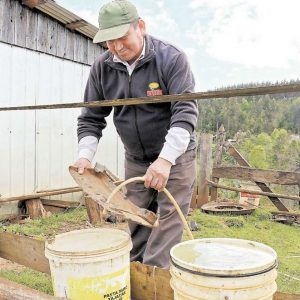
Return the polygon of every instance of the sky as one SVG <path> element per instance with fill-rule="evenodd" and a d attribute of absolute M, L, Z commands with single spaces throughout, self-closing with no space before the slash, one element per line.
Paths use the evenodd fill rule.
<path fill-rule="evenodd" d="M 161 0 L 157 1 L 143 0 L 131 0 L 137 6 L 140 16 L 145 20 L 148 33 L 165 41 L 170 42 L 186 52 L 196 80 L 196 91 L 206 91 L 242 83 L 258 82 L 262 84 L 267 81 L 274 82 L 300 78 L 300 0 Z M 98 12 L 100 7 L 109 1 L 99 0 L 56 0 L 57 3 L 78 15 L 87 21 L 97 26 Z"/>

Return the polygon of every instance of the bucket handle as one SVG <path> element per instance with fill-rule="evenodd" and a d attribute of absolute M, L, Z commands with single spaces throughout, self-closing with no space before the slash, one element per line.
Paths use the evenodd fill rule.
<path fill-rule="evenodd" d="M 187 233 L 190 240 L 193 240 L 194 238 L 191 231 L 183 214 L 179 206 L 174 198 L 169 191 L 165 188 L 163 190 L 167 197 L 174 206 L 180 217 L 184 227 Z M 106 203 L 108 204 L 117 192 L 120 190 L 126 185 L 132 182 L 137 181 L 145 181 L 145 178 L 143 177 L 134 177 L 124 181 L 119 185 L 115 188 L 109 196 Z"/>

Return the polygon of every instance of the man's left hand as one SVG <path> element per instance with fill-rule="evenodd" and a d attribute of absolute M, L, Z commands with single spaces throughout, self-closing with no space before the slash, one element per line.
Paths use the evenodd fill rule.
<path fill-rule="evenodd" d="M 144 175 L 145 179 L 145 187 L 148 188 L 150 187 L 159 191 L 160 193 L 164 189 L 167 183 L 172 165 L 169 161 L 162 158 L 157 158 L 149 167 L 147 170 L 146 174 Z"/>

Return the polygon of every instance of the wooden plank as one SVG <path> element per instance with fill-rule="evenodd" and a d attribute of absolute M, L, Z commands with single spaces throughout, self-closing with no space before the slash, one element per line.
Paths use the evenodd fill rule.
<path fill-rule="evenodd" d="M 43 205 L 52 206 L 60 207 L 61 208 L 71 208 L 76 207 L 80 205 L 80 203 L 76 201 L 68 201 L 52 199 L 41 199 Z"/>
<path fill-rule="evenodd" d="M 29 48 L 35 50 L 37 49 L 37 39 L 38 31 L 37 26 L 38 20 L 37 22 L 38 16 L 38 14 L 37 13 L 32 11 L 32 10 L 27 9 L 26 11 L 27 15 L 26 20 L 26 37 L 25 44 L 26 48 Z"/>
<path fill-rule="evenodd" d="M 2 41 L 6 42 L 7 43 L 14 44 L 14 39 L 15 31 L 14 20 L 15 16 L 16 2 L 13 0 L 5 0 L 4 3 L 3 17 L 2 32 Z"/>
<path fill-rule="evenodd" d="M 71 32 L 70 30 L 66 30 L 66 54 L 65 56 L 67 59 L 74 60 L 74 47 L 75 33 Z"/>
<path fill-rule="evenodd" d="M 0 232 L 0 257 L 4 258 L 28 267 L 41 272 L 45 273 L 50 274 L 50 269 L 48 261 L 44 254 L 45 248 L 45 242 L 43 241 L 28 237 L 29 236 L 23 236 L 12 233 L 4 232 Z"/>
<path fill-rule="evenodd" d="M 65 298 L 59 298 L 49 295 L 28 287 L 3 278 L 0 278 L 0 299 L 5 300 L 23 300 L 25 299 L 30 300 L 28 299 L 37 300 L 48 300 L 67 299 Z"/>
<path fill-rule="evenodd" d="M 297 185 L 300 181 L 300 172 L 288 172 L 276 170 L 256 169 L 256 168 L 233 166 L 221 166 L 213 168 L 213 176 L 221 178 L 239 179 L 240 180 L 269 183 L 273 184 L 290 185 Z"/>
<path fill-rule="evenodd" d="M 47 53 L 47 48 L 48 30 L 48 26 L 47 17 L 40 13 L 37 18 L 37 50 L 42 52 Z"/>
<path fill-rule="evenodd" d="M 48 36 L 47 41 L 47 53 L 51 54 L 52 55 L 56 55 L 57 53 L 57 22 L 52 20 L 53 19 L 48 19 L 48 25 L 47 32 Z"/>
<path fill-rule="evenodd" d="M 75 30 L 75 29 L 83 27 L 88 25 L 88 23 L 84 20 L 82 19 L 80 20 L 66 24 L 65 27 L 71 30 Z"/>
<path fill-rule="evenodd" d="M 87 44 L 86 39 L 82 36 L 76 33 L 74 41 L 75 42 L 74 47 L 74 60 L 78 62 L 85 63 L 87 63 L 87 53 L 88 49 L 87 48 Z"/>
<path fill-rule="evenodd" d="M 82 59 L 83 57 L 82 63 L 87 64 L 88 64 L 88 39 L 86 39 L 86 38 L 82 36 L 81 38 L 82 44 L 82 49 L 83 53 L 82 54 Z"/>
<path fill-rule="evenodd" d="M 228 153 L 242 166 L 251 167 L 250 165 L 242 156 L 233 145 L 229 144 L 228 149 Z M 285 211 L 289 211 L 287 207 L 281 202 L 279 198 L 270 196 L 268 196 L 271 201 L 276 207 L 279 210 Z M 260 188 L 263 192 L 273 193 L 271 189 L 264 183 L 260 182 L 255 182 Z"/>
<path fill-rule="evenodd" d="M 38 193 L 31 194 L 27 195 L 16 196 L 14 197 L 0 198 L 0 203 L 16 201 L 34 199 L 50 196 L 78 192 L 82 191 L 83 190 L 79 187 L 75 187 L 77 188 L 68 188 L 64 190 L 56 190 L 48 192 Z"/>
<path fill-rule="evenodd" d="M 58 23 L 57 30 L 57 46 L 56 44 L 57 50 L 57 56 L 64 58 L 66 57 L 66 44 L 67 42 L 66 37 L 67 33 L 67 29 L 59 24 Z"/>
<path fill-rule="evenodd" d="M 200 162 L 199 160 L 200 169 L 199 174 L 198 189 L 197 208 L 199 208 L 204 204 L 208 202 L 209 198 L 209 187 L 207 184 L 206 180 L 207 178 L 211 178 L 212 162 L 212 138 L 213 138 L 211 134 L 202 134 L 200 137 L 199 141 L 200 153 Z"/>
<path fill-rule="evenodd" d="M 262 195 L 270 197 L 275 197 L 293 200 L 298 201 L 300 201 L 300 197 L 296 196 L 280 194 L 265 192 L 254 190 L 245 189 L 232 187 L 224 185 L 218 184 L 217 184 L 214 182 L 207 180 L 207 182 L 209 185 L 217 187 L 223 189 L 234 191 L 241 192 L 258 195 Z"/>
<path fill-rule="evenodd" d="M 173 290 L 171 289 L 170 282 L 171 274 L 170 276 L 169 270 L 159 268 L 146 265 L 136 262 L 131 262 L 131 271 L 130 275 L 131 277 L 131 288 L 132 298 L 138 300 L 154 300 L 152 299 L 161 300 L 174 300 Z"/>
<path fill-rule="evenodd" d="M 16 6 L 15 9 L 15 16 L 14 20 L 15 26 L 15 44 L 22 47 L 25 47 L 26 41 L 26 31 L 27 15 L 26 10 L 28 10 L 17 1 L 15 1 Z M 34 34 L 36 33 L 31 33 Z"/>
<path fill-rule="evenodd" d="M 4 14 L 5 6 L 7 2 L 7 0 L 3 0 L 1 1 L 0 2 L 0 41 L 3 41 L 2 36 L 3 31 L 4 27 Z"/>
<path fill-rule="evenodd" d="M 86 196 L 85 199 L 85 203 L 89 220 L 91 224 L 96 225 L 94 224 L 99 224 L 103 223 L 104 219 L 103 208 L 96 202 L 90 197 Z M 106 200 L 103 196 L 103 201 L 105 202 Z"/>
<path fill-rule="evenodd" d="M 31 8 L 33 8 L 42 4 L 46 3 L 49 0 L 22 0 L 22 4 L 23 4 Z"/>
<path fill-rule="evenodd" d="M 284 293 L 280 292 L 276 292 L 274 296 L 273 295 L 273 300 L 300 300 L 300 295 Z"/>
<path fill-rule="evenodd" d="M 88 107 L 99 107 L 116 106 L 133 105 L 155 103 L 155 104 L 172 102 L 177 101 L 185 101 L 207 99 L 216 99 L 221 98 L 221 100 L 232 97 L 251 95 L 259 95 L 292 92 L 300 92 L 300 84 L 288 84 L 286 85 L 281 85 L 268 87 L 264 87 L 241 89 L 236 89 L 220 91 L 214 91 L 191 93 L 187 93 L 175 95 L 167 95 L 150 97 L 128 98 L 124 99 L 106 100 L 94 101 L 90 102 L 68 103 L 48 104 L 8 107 L 0 107 L 0 111 L 26 110 L 57 109 Z M 67 40 L 72 38 L 69 37 L 70 31 L 68 31 Z M 74 51 L 74 45 L 71 47 Z M 67 42 L 67 44 L 72 42 L 71 41 Z M 70 54 L 68 50 L 67 55 Z"/>
<path fill-rule="evenodd" d="M 95 49 L 94 45 L 92 41 L 92 40 L 89 39 L 88 42 L 88 62 L 86 62 L 90 65 L 92 65 L 94 63 L 95 59 L 95 52 L 94 54 Z"/>

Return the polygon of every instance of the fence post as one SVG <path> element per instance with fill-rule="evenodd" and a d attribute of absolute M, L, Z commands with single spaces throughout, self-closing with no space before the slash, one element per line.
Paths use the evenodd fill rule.
<path fill-rule="evenodd" d="M 215 156 L 213 160 L 213 167 L 215 167 L 221 165 L 222 161 L 223 148 L 224 146 L 226 135 L 225 129 L 223 125 L 223 123 L 218 130 L 217 137 L 216 141 L 217 141 Z M 211 186 L 210 191 L 210 196 L 211 194 L 210 200 L 212 201 L 216 201 L 218 197 L 218 191 L 217 187 L 215 187 Z M 217 183 L 219 182 L 219 178 L 213 177 L 212 180 L 213 182 Z"/>
<path fill-rule="evenodd" d="M 212 163 L 212 142 L 213 136 L 210 134 L 201 134 L 199 142 L 200 152 L 200 156 L 199 167 L 200 169 L 199 174 L 198 191 L 197 208 L 199 208 L 204 204 L 208 202 L 209 198 L 209 187 L 206 182 L 206 179 L 210 179 L 211 178 L 212 168 L 211 161 Z"/>

